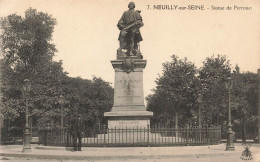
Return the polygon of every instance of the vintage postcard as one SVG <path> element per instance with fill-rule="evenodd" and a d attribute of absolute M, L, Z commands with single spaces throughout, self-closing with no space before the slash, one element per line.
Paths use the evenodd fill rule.
<path fill-rule="evenodd" d="M 21 161 L 27 159 L 31 161 L 44 161 L 44 157 L 49 160 L 60 161 L 99 161 L 237 161 L 247 160 L 260 161 L 259 128 L 259 108 L 260 42 L 260 0 L 138 0 L 134 1 L 122 0 L 0 0 L 1 70 L 1 134 L 0 161 Z"/>

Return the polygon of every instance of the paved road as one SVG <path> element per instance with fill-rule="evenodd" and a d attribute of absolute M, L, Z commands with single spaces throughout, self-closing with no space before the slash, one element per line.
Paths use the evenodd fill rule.
<path fill-rule="evenodd" d="M 66 151 L 66 150 L 33 149 L 31 155 L 42 155 L 41 158 L 35 159 L 32 158 L 36 156 L 22 156 L 21 149 L 22 151 L 22 146 L 16 146 L 12 145 L 8 146 L 1 146 L 0 149 L 3 153 L 0 157 L 0 162 L 61 162 L 60 155 L 65 155 L 72 158 L 65 158 L 68 159 L 74 159 L 72 160 L 62 160 L 62 162 L 96 162 L 94 161 L 103 162 L 119 162 L 123 161 L 130 162 L 166 162 L 170 161 L 179 162 L 229 162 L 235 162 L 244 161 L 240 159 L 241 154 L 244 149 L 241 144 L 235 144 L 236 149 L 234 152 L 224 151 L 225 147 L 225 144 L 219 144 L 221 145 L 199 146 L 170 147 L 166 147 L 128 148 L 84 148 L 83 151 L 79 152 Z M 252 151 L 254 159 L 248 162 L 260 162 L 260 144 L 253 144 L 250 149 Z M 109 157 L 111 157 L 111 153 L 117 155 L 116 159 L 108 160 L 103 159 Z M 105 158 L 97 158 L 101 160 L 88 160 L 87 158 L 93 159 L 94 155 L 102 157 L 103 156 Z M 14 154 L 19 156 L 12 156 L 5 154 L 10 157 L 4 157 L 4 152 Z M 58 160 L 48 160 L 54 158 L 50 155 L 58 155 L 54 157 Z M 85 159 L 83 160 L 74 160 L 78 158 L 79 159 Z M 44 158 L 49 158 L 50 159 L 41 159 Z M 53 149 L 55 147 L 50 147 Z M 19 157 L 21 158 L 14 158 Z"/>
<path fill-rule="evenodd" d="M 174 162 L 216 162 L 241 162 L 239 161 L 243 162 L 245 160 L 241 160 L 240 157 L 234 156 L 226 156 L 224 157 L 214 157 L 208 158 L 210 157 L 194 158 L 173 158 L 155 159 L 129 159 L 111 160 L 62 160 L 64 161 L 58 160 L 48 160 L 44 159 L 40 160 L 34 159 L 19 159 L 13 158 L 7 157 L 9 158 L 4 157 L 0 157 L 1 160 L 0 161 L 3 162 L 46 162 L 44 161 L 49 162 L 96 162 L 94 161 L 101 162 L 123 162 L 121 161 L 130 162 Z M 260 160 L 260 158 L 253 158 L 255 159 L 248 161 L 251 162 L 259 162 Z"/>

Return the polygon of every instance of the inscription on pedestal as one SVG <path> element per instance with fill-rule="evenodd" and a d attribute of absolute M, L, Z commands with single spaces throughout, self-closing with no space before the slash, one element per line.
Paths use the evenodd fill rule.
<path fill-rule="evenodd" d="M 111 129 L 116 128 L 147 128 L 147 125 L 150 125 L 150 120 L 109 120 L 108 123 L 109 128 L 113 128 Z"/>
<path fill-rule="evenodd" d="M 124 60 L 112 60 L 111 62 L 115 70 L 114 99 L 114 104 L 112 108 L 111 112 L 104 113 L 104 116 L 108 118 L 108 128 L 112 129 L 117 128 L 135 128 L 133 129 L 140 128 L 145 128 L 149 127 L 150 123 L 150 118 L 154 113 L 147 111 L 144 104 L 143 81 L 143 70 L 146 65 L 146 60 L 138 59 L 127 58 Z"/>
<path fill-rule="evenodd" d="M 142 76 L 142 72 L 136 72 L 128 73 L 117 71 L 115 75 L 115 83 L 114 102 L 114 106 L 134 105 L 144 105 L 143 88 Z"/>

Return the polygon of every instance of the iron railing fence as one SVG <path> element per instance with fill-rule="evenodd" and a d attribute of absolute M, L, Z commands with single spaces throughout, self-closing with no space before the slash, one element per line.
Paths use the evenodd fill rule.
<path fill-rule="evenodd" d="M 248 141 L 252 141 L 256 142 L 258 138 L 258 134 L 257 130 L 249 132 L 245 132 L 245 136 L 244 138 Z M 233 131 L 233 141 L 236 142 L 241 142 L 243 138 L 243 132 L 241 131 Z M 227 139 L 227 134 L 226 130 L 225 132 L 222 131 L 221 136 L 222 140 L 225 139 L 223 140 Z"/>
<path fill-rule="evenodd" d="M 72 142 L 72 136 L 70 130 L 67 128 L 52 128 L 50 129 L 42 129 L 38 131 L 39 139 L 39 144 L 41 144 L 47 146 L 70 146 L 70 145 Z"/>
<path fill-rule="evenodd" d="M 221 127 L 206 127 L 204 128 L 147 128 L 129 128 L 97 129 L 88 129 L 84 130 L 81 134 L 82 140 L 82 147 L 100 147 L 104 146 L 108 147 L 129 146 L 163 146 L 186 145 L 200 145 L 217 144 L 221 143 Z M 44 145 L 53 146 L 73 146 L 72 132 L 67 128 L 62 128 L 58 129 L 40 130 L 39 133 L 39 142 Z"/>
<path fill-rule="evenodd" d="M 1 144 L 21 144 L 23 142 L 24 128 L 22 127 L 2 127 L 1 130 Z M 31 137 L 38 137 L 38 128 L 36 127 L 31 127 L 29 128 Z"/>

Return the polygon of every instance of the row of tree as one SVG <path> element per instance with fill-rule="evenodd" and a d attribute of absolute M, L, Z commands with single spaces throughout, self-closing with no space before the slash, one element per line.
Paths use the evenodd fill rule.
<path fill-rule="evenodd" d="M 237 65 L 231 73 L 231 65 L 225 56 L 218 55 L 206 58 L 202 67 L 198 69 L 193 63 L 187 60 L 187 58 L 181 59 L 174 54 L 171 61 L 163 64 L 163 70 L 162 75 L 158 77 L 155 81 L 157 85 L 152 94 L 147 97 L 147 104 L 148 110 L 155 112 L 150 125 L 169 126 L 185 126 L 192 123 L 193 125 L 198 126 L 199 106 L 201 107 L 202 121 L 202 125 L 207 126 L 221 126 L 227 122 L 228 100 L 228 90 L 225 85 L 228 77 L 231 77 L 234 84 L 231 93 L 231 100 L 232 118 L 234 125 L 237 125 L 237 131 L 245 132 L 247 127 L 252 126 L 252 130 L 256 130 L 257 112 L 257 101 L 258 85 L 257 74 L 248 72 L 244 73 L 241 73 Z M 199 93 L 202 97 L 202 101 L 201 105 L 198 103 Z"/>
<path fill-rule="evenodd" d="M 66 119 L 64 125 L 69 125 L 69 121 L 74 117 L 82 117 L 86 125 L 90 127 L 96 127 L 105 124 L 103 113 L 111 109 L 113 102 L 113 90 L 109 83 L 99 78 L 95 77 L 91 80 L 69 77 L 62 67 L 62 62 L 53 61 L 53 56 L 57 51 L 54 44 L 51 43 L 52 35 L 56 21 L 52 16 L 35 10 L 30 8 L 25 13 L 24 17 L 13 14 L 1 19 L 1 27 L 2 31 L 1 40 L 1 55 L 3 56 L 1 62 L 1 81 L 2 85 L 1 89 L 2 95 L 0 110 L 3 118 L 9 126 L 13 126 L 24 127 L 25 105 L 22 87 L 24 79 L 29 79 L 32 84 L 31 96 L 29 103 L 29 113 L 34 124 L 43 127 L 51 120 L 54 126 L 61 125 L 63 116 Z M 192 123 L 198 126 L 198 95 L 202 94 L 202 125 L 222 125 L 227 121 L 228 93 L 225 83 L 228 77 L 232 77 L 234 82 L 231 101 L 233 123 L 238 123 L 240 129 L 246 130 L 246 126 L 255 122 L 257 118 L 256 114 L 257 108 L 257 75 L 253 73 L 241 73 L 238 66 L 231 73 L 231 65 L 225 56 L 214 56 L 206 58 L 202 67 L 198 69 L 194 64 L 185 58 L 181 59 L 174 55 L 171 61 L 163 64 L 163 70 L 162 75 L 157 78 L 156 83 L 157 85 L 152 94 L 146 97 L 148 110 L 155 112 L 150 125 L 172 126 L 184 126 L 188 123 Z"/>
<path fill-rule="evenodd" d="M 69 125 L 70 120 L 81 115 L 83 120 L 90 126 L 100 125 L 104 122 L 103 117 L 103 113 L 111 109 L 113 102 L 113 89 L 108 82 L 106 82 L 100 78 L 95 77 L 91 80 L 78 78 L 69 77 L 67 73 L 63 70 L 61 61 L 57 62 L 52 60 L 56 51 L 55 44 L 51 43 L 52 35 L 56 21 L 52 16 L 46 13 L 38 12 L 34 9 L 29 8 L 25 13 L 24 17 L 14 14 L 0 19 L 2 32 L 1 37 L 1 81 L 2 85 L 1 90 L 2 94 L 0 111 L 7 127 L 23 127 L 25 122 L 25 106 L 24 97 L 22 89 L 24 79 L 29 79 L 32 85 L 29 102 L 29 116 L 34 125 L 45 127 L 50 121 L 53 126 L 60 126 L 62 117 L 64 117 L 64 125 Z"/>

